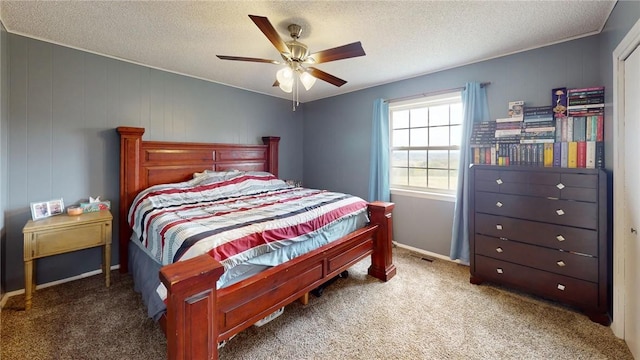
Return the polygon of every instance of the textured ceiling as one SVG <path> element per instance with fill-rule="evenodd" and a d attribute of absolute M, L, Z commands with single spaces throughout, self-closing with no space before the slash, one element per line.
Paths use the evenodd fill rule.
<path fill-rule="evenodd" d="M 603 27 L 616 1 L 565 1 L 198 1 L 97 1 L 0 1 L 0 18 L 9 32 L 215 82 L 283 98 L 291 97 L 272 85 L 279 67 L 271 64 L 220 60 L 215 54 L 282 60 L 277 51 L 247 15 L 267 16 L 285 42 L 290 40 L 286 27 L 291 23 L 302 25 L 303 31 L 300 41 L 308 45 L 311 53 L 361 40 L 366 56 L 319 64 L 318 68 L 349 82 L 340 88 L 320 81 L 309 91 L 301 90 L 300 101 L 306 102 L 488 59 L 598 33 Z"/>

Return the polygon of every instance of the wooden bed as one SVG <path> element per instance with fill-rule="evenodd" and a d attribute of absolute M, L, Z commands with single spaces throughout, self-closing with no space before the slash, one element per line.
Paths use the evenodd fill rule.
<path fill-rule="evenodd" d="M 392 261 L 392 203 L 373 202 L 368 205 L 371 224 L 338 240 L 276 267 L 270 268 L 250 278 L 219 290 L 214 286 L 224 270 L 221 264 L 208 255 L 204 255 L 162 267 L 159 276 L 168 290 L 167 311 L 159 321 L 166 335 L 169 359 L 218 359 L 218 343 L 226 340 L 282 307 L 298 299 L 307 299 L 309 292 L 367 256 L 372 256 L 368 274 L 386 282 L 396 274 L 396 268 Z M 264 145 L 246 145 L 142 141 L 143 128 L 117 127 L 121 139 L 120 156 L 119 248 L 120 272 L 128 273 L 128 244 L 132 231 L 127 222 L 127 214 L 133 200 L 140 191 L 155 184 L 185 181 L 191 178 L 193 173 L 209 169 L 220 171 L 235 169 L 249 171 L 268 171 L 278 177 L 278 137 L 262 137 Z"/>

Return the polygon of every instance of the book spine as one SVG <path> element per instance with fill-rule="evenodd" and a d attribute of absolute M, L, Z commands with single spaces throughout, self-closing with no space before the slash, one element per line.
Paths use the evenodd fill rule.
<path fill-rule="evenodd" d="M 598 115 L 597 118 L 596 138 L 596 141 L 601 142 L 603 141 L 604 120 L 604 116 L 602 115 Z"/>
<path fill-rule="evenodd" d="M 586 117 L 582 116 L 578 117 L 573 117 L 573 141 L 585 141 L 586 139 Z"/>
<path fill-rule="evenodd" d="M 604 92 L 604 86 L 599 86 L 597 87 L 593 87 L 579 88 L 569 89 L 568 92 L 568 96 L 571 96 L 577 93 L 597 92 Z"/>
<path fill-rule="evenodd" d="M 585 168 L 586 166 L 586 141 L 578 141 L 577 144 L 577 167 L 580 168 Z"/>
<path fill-rule="evenodd" d="M 496 148 L 497 147 L 493 146 L 490 148 L 491 156 L 491 160 L 490 164 L 492 165 L 496 165 Z"/>
<path fill-rule="evenodd" d="M 561 144 L 560 142 L 557 142 L 553 143 L 553 167 L 561 167 Z"/>
<path fill-rule="evenodd" d="M 564 141 L 562 142 L 561 143 L 561 167 L 565 168 L 568 167 L 568 142 Z"/>
<path fill-rule="evenodd" d="M 572 141 L 568 143 L 568 148 L 567 167 L 570 168 L 577 168 L 577 142 L 573 141 Z"/>
<path fill-rule="evenodd" d="M 595 141 L 587 141 L 586 144 L 586 168 L 595 168 L 595 151 L 596 145 Z"/>
<path fill-rule="evenodd" d="M 544 167 L 552 167 L 553 165 L 553 144 L 551 143 L 545 143 L 544 146 Z"/>
<path fill-rule="evenodd" d="M 604 142 L 600 141 L 598 141 L 597 143 L 596 141 L 595 160 L 595 167 L 598 168 L 604 168 Z"/>
<path fill-rule="evenodd" d="M 556 142 L 554 138 L 527 138 L 525 139 L 520 139 L 520 143 L 523 144 L 537 144 L 552 143 Z"/>
<path fill-rule="evenodd" d="M 568 118 L 567 116 L 567 130 L 566 141 L 569 142 L 574 141 L 573 128 L 574 127 L 573 122 L 573 117 L 569 116 Z"/>
<path fill-rule="evenodd" d="M 557 118 L 555 128 L 556 128 L 555 133 L 555 141 L 559 143 L 560 142 L 562 141 L 562 118 Z"/>

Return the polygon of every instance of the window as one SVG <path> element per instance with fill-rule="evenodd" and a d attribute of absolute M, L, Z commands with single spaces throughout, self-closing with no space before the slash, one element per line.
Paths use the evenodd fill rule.
<path fill-rule="evenodd" d="M 390 118 L 390 148 L 391 152 L 390 161 L 390 185 L 392 189 L 400 189 L 450 194 L 454 193 L 457 186 L 458 169 L 462 128 L 462 105 L 460 92 L 456 92 L 393 103 L 389 104 Z"/>

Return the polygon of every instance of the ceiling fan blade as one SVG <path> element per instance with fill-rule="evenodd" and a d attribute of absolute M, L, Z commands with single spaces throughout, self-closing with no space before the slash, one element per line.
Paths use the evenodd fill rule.
<path fill-rule="evenodd" d="M 284 42 L 270 22 L 266 17 L 252 15 L 248 15 L 252 20 L 264 34 L 280 53 L 290 53 L 289 49 L 285 42 Z"/>
<path fill-rule="evenodd" d="M 366 55 L 360 41 L 353 43 L 317 52 L 310 55 L 309 58 L 313 58 L 315 63 L 324 63 L 338 60 Z"/>
<path fill-rule="evenodd" d="M 327 73 L 316 68 L 310 67 L 306 69 L 311 75 L 318 79 L 322 80 L 338 87 L 339 87 L 347 83 L 348 82 L 344 80 Z"/>
<path fill-rule="evenodd" d="M 246 61 L 253 62 L 268 63 L 277 64 L 275 65 L 280 64 L 280 62 L 273 60 L 257 58 L 253 58 L 245 57 L 234 56 L 216 55 L 219 59 L 226 60 Z"/>

